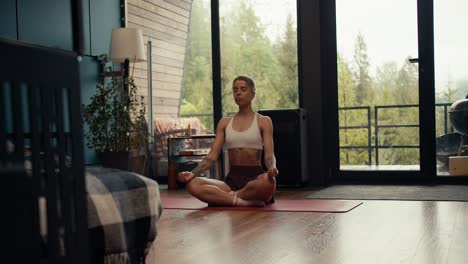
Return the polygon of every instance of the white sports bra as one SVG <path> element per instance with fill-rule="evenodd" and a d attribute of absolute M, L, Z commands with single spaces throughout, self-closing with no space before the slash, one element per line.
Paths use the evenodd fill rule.
<path fill-rule="evenodd" d="M 252 123 L 248 129 L 241 132 L 236 131 L 232 128 L 232 124 L 234 117 L 233 115 L 226 128 L 225 133 L 226 144 L 228 149 L 239 148 L 263 149 L 263 141 L 258 124 L 257 120 L 258 118 L 258 114 L 255 114 Z"/>

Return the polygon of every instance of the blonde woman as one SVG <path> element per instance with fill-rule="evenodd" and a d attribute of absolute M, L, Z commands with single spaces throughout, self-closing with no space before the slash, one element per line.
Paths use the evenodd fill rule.
<path fill-rule="evenodd" d="M 231 117 L 222 118 L 217 126 L 215 139 L 209 153 L 192 172 L 180 172 L 177 177 L 179 181 L 184 182 L 189 193 L 200 200 L 210 205 L 227 206 L 263 206 L 274 201 L 273 197 L 276 190 L 276 176 L 280 173 L 276 167 L 276 161 L 274 153 L 273 132 L 272 122 L 270 118 L 257 113 L 252 108 L 252 102 L 255 98 L 256 90 L 254 82 L 251 78 L 244 76 L 238 76 L 233 81 L 232 88 L 234 100 L 238 106 L 238 112 Z M 224 181 L 198 177 L 202 172 L 211 168 L 217 160 L 224 144 L 226 144 L 229 156 L 229 172 Z M 261 159 L 263 150 L 264 154 L 264 161 L 267 171 L 263 171 Z"/>

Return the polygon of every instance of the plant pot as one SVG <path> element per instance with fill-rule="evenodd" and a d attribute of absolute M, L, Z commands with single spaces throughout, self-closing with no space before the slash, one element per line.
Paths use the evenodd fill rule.
<path fill-rule="evenodd" d="M 136 173 L 147 177 L 151 177 L 149 174 L 149 161 L 145 155 L 131 155 L 130 158 L 130 171 L 131 171 Z"/>
<path fill-rule="evenodd" d="M 99 152 L 98 155 L 99 159 L 101 162 L 103 167 L 114 168 L 128 171 L 130 168 L 129 152 L 127 151 L 122 151 L 120 152 Z"/>

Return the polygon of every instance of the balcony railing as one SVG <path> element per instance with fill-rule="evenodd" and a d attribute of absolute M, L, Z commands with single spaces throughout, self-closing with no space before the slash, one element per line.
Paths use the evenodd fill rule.
<path fill-rule="evenodd" d="M 367 138 L 367 145 L 350 145 L 342 146 L 340 143 L 340 149 L 348 150 L 357 149 L 365 149 L 367 153 L 368 157 L 366 165 L 373 165 L 372 153 L 374 152 L 375 165 L 379 165 L 379 151 L 382 149 L 419 149 L 420 145 L 418 144 L 380 144 L 379 141 L 380 135 L 383 130 L 391 128 L 395 129 L 410 128 L 419 128 L 419 123 L 395 123 L 391 124 L 379 122 L 379 115 L 383 110 L 394 109 L 418 109 L 419 105 L 415 104 L 409 105 L 377 105 L 373 107 L 373 112 L 371 106 L 341 107 L 339 109 L 340 116 L 353 111 L 364 111 L 365 113 L 366 119 L 358 125 L 349 125 L 339 126 L 339 131 L 358 130 L 366 130 Z M 448 109 L 451 103 L 435 103 L 436 110 L 442 108 L 443 112 L 443 127 L 444 135 L 453 131 L 453 129 L 449 123 L 448 113 Z M 188 114 L 180 115 L 180 117 L 208 117 L 212 116 L 212 113 L 199 113 L 197 114 Z M 372 120 L 372 113 L 374 113 L 374 120 Z M 375 138 L 371 138 L 373 134 Z"/>
<path fill-rule="evenodd" d="M 365 124 L 361 125 L 353 125 L 347 126 L 349 125 L 341 126 L 338 128 L 341 130 L 357 130 L 366 129 L 367 131 L 367 145 L 357 145 L 341 146 L 341 143 L 340 145 L 340 149 L 367 149 L 368 155 L 368 163 L 371 164 L 372 162 L 372 143 L 371 134 L 372 136 L 371 128 L 372 130 L 371 123 L 371 107 L 369 106 L 360 106 L 358 107 L 347 107 L 339 108 L 340 113 L 340 117 L 342 114 L 346 115 L 348 111 L 362 111 L 362 110 L 366 111 L 367 118 L 367 122 Z"/>
<path fill-rule="evenodd" d="M 383 129 L 394 128 L 419 128 L 419 123 L 415 123 L 403 124 L 404 123 L 382 124 L 379 121 L 379 112 L 385 109 L 396 109 L 411 108 L 418 109 L 419 105 L 413 104 L 409 105 L 378 105 L 374 106 L 374 116 L 373 125 L 372 127 L 371 113 L 371 106 L 351 107 L 343 107 L 338 109 L 341 111 L 355 111 L 364 110 L 367 112 L 367 116 L 366 125 L 340 126 L 339 130 L 358 129 L 367 129 L 367 145 L 340 146 L 340 149 L 367 149 L 368 157 L 368 165 L 372 165 L 372 150 L 374 150 L 375 156 L 375 165 L 379 165 L 379 150 L 384 149 L 419 149 L 420 145 L 418 144 L 380 144 L 379 139 L 380 134 Z M 448 108 L 452 103 L 436 103 L 436 109 L 441 108 L 443 109 L 443 120 L 444 134 L 454 131 L 450 124 L 449 126 Z M 372 139 L 372 128 L 374 129 L 374 139 Z"/>

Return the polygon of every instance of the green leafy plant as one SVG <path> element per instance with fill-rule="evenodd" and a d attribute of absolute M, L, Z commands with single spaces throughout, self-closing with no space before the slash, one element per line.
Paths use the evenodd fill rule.
<path fill-rule="evenodd" d="M 148 133 L 147 133 L 146 110 L 143 98 L 145 97 L 136 95 L 137 87 L 134 80 L 131 76 L 125 78 L 114 74 L 113 67 L 108 64 L 107 56 L 103 55 L 98 57 L 102 67 L 102 75 L 100 80 L 96 87 L 96 92 L 91 98 L 91 102 L 87 105 L 82 106 L 83 119 L 89 127 L 89 131 L 85 135 L 88 140 L 86 145 L 98 152 L 119 152 L 140 149 L 146 144 Z"/>

